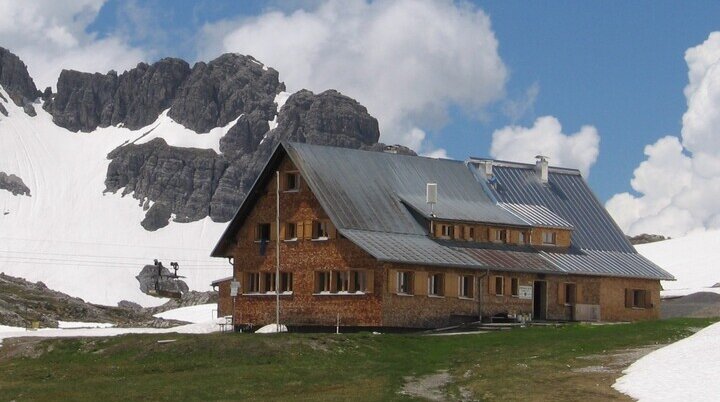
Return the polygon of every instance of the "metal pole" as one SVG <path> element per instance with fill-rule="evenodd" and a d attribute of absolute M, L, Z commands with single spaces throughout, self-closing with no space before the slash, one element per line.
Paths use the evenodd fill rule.
<path fill-rule="evenodd" d="M 280 172 L 276 170 L 276 275 L 275 279 L 276 297 L 276 331 L 280 333 L 280 300 L 279 296 L 280 278 L 280 199 L 279 201 L 280 193 Z"/>

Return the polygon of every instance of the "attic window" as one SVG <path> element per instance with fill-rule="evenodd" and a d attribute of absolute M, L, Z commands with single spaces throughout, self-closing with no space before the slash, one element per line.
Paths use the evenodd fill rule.
<path fill-rule="evenodd" d="M 312 240 L 327 240 L 329 236 L 328 235 L 328 225 L 327 221 L 313 221 L 312 228 Z"/>
<path fill-rule="evenodd" d="M 495 242 L 499 242 L 504 243 L 507 241 L 507 230 L 505 229 L 496 229 L 495 232 Z"/>
<path fill-rule="evenodd" d="M 469 227 L 468 232 L 468 238 L 465 240 L 474 240 L 475 236 L 475 228 L 473 227 Z"/>
<path fill-rule="evenodd" d="M 299 191 L 300 187 L 300 176 L 298 172 L 289 172 L 285 174 L 284 191 Z"/>
<path fill-rule="evenodd" d="M 255 240 L 260 241 L 270 241 L 271 225 L 268 223 L 261 223 L 257 225 L 256 232 Z"/>
<path fill-rule="evenodd" d="M 441 225 L 441 235 L 442 237 L 451 239 L 454 238 L 454 226 L 452 225 Z"/>
<path fill-rule="evenodd" d="M 297 240 L 297 223 L 293 222 L 290 222 L 286 223 L 284 240 L 290 241 L 293 240 Z"/>
<path fill-rule="evenodd" d="M 529 243 L 529 236 L 527 232 L 520 231 L 518 234 L 518 244 L 524 245 Z"/>
<path fill-rule="evenodd" d="M 557 240 L 557 233 L 555 232 L 543 232 L 543 244 L 548 244 L 552 245 L 556 244 Z"/>

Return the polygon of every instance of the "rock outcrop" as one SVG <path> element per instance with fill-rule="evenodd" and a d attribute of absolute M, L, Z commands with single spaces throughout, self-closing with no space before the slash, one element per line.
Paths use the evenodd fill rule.
<path fill-rule="evenodd" d="M 209 216 L 215 221 L 225 222 L 231 219 L 277 143 L 284 140 L 353 148 L 376 147 L 379 136 L 378 123 L 358 102 L 335 91 L 327 91 L 317 95 L 309 91 L 301 91 L 289 97 L 279 114 L 277 127 L 270 132 L 267 118 L 271 115 L 263 111 L 253 111 L 243 114 L 220 142 L 221 154 L 206 150 L 171 147 L 163 139 L 155 139 L 144 144 L 127 144 L 112 151 L 107 157 L 111 159 L 106 180 L 106 191 L 114 192 L 123 188 L 123 196 L 130 193 L 139 200 L 148 199 L 168 207 L 176 216 L 175 220 L 181 222 L 193 221 Z M 147 213 L 143 226 L 150 231 L 166 225 L 167 210 L 154 211 L 152 207 Z M 377 150 L 384 150 L 384 144 Z"/>
<path fill-rule="evenodd" d="M 14 195 L 21 195 L 30 196 L 30 190 L 24 183 L 21 178 L 13 174 L 7 174 L 3 172 L 0 172 L 0 190 L 5 190 L 10 192 Z"/>
<path fill-rule="evenodd" d="M 274 97 L 286 87 L 279 81 L 278 72 L 271 68 L 265 68 L 252 57 L 235 54 L 225 54 L 208 63 L 200 62 L 194 66 L 190 75 L 181 86 L 168 114 L 174 120 L 199 133 L 204 133 L 215 127 L 224 126 L 236 119 L 242 114 L 259 113 L 262 120 L 272 120 L 276 112 Z"/>
<path fill-rule="evenodd" d="M 26 66 L 15 54 L 4 48 L 0 47 L 0 85 L 8 94 L 13 102 L 18 106 L 23 107 L 28 114 L 34 115 L 35 111 L 31 103 L 41 95 L 37 89 L 33 80 L 29 74 Z M 0 111 L 7 116 L 6 109 L 4 112 Z"/>
<path fill-rule="evenodd" d="M 125 72 L 119 76 L 113 70 L 106 74 L 97 73 L 93 74 L 69 70 L 62 70 L 57 85 L 57 93 L 44 103 L 44 107 L 53 117 L 54 123 L 71 131 L 91 132 L 98 127 L 107 127 L 111 125 L 122 125 L 131 129 L 137 129 L 146 126 L 156 120 L 159 115 L 172 104 L 181 85 L 191 72 L 189 66 L 183 59 L 165 58 L 151 65 L 140 63 L 135 68 Z"/>
<path fill-rule="evenodd" d="M 181 295 L 188 292 L 189 288 L 185 282 L 174 277 L 174 274 L 161 265 L 146 265 L 136 277 L 139 283 L 140 290 L 149 295 L 161 297 L 168 297 L 162 295 L 173 294 Z"/>

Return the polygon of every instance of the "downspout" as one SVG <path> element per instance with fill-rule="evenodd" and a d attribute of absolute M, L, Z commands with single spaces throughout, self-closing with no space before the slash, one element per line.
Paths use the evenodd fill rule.
<path fill-rule="evenodd" d="M 489 271 L 489 269 L 482 275 L 477 277 L 477 283 L 478 301 L 477 305 L 478 309 L 478 321 L 482 322 L 482 288 L 483 290 L 482 283 L 482 279 L 489 276 L 490 269 Z"/>

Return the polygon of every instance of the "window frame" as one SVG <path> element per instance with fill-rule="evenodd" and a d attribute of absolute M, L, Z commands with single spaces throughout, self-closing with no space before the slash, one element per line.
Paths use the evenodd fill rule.
<path fill-rule="evenodd" d="M 519 298 L 519 278 L 517 277 L 511 277 L 511 289 L 510 293 L 511 297 Z"/>
<path fill-rule="evenodd" d="M 458 298 L 471 300 L 475 299 L 475 277 L 471 275 L 458 275 Z"/>
<path fill-rule="evenodd" d="M 506 229 L 495 229 L 495 233 L 494 242 L 497 243 L 507 243 L 508 235 L 508 230 Z"/>
<path fill-rule="evenodd" d="M 495 280 L 495 296 L 503 296 L 505 295 L 504 290 L 504 276 L 498 275 L 497 275 L 492 278 Z M 500 280 L 500 286 L 498 286 L 498 280 Z"/>
<path fill-rule="evenodd" d="M 260 272 L 245 272 L 247 289 L 246 294 L 260 294 Z"/>
<path fill-rule="evenodd" d="M 557 232 L 555 231 L 543 231 L 542 240 L 543 244 L 546 245 L 556 245 L 557 243 Z"/>
<path fill-rule="evenodd" d="M 367 292 L 367 272 L 364 270 L 349 270 L 350 281 L 349 288 L 349 293 L 363 294 Z"/>
<path fill-rule="evenodd" d="M 442 238 L 453 239 L 455 235 L 455 226 L 450 224 L 441 224 L 441 236 Z"/>
<path fill-rule="evenodd" d="M 285 225 L 284 241 L 289 242 L 296 241 L 298 240 L 297 233 L 297 229 L 298 223 L 296 222 L 286 222 Z M 293 236 L 289 237 L 288 233 L 289 233 L 292 232 Z M 292 230 L 289 229 L 292 228 Z"/>
<path fill-rule="evenodd" d="M 413 271 L 398 271 L 396 279 L 396 290 L 397 294 L 402 295 L 413 295 Z"/>
<path fill-rule="evenodd" d="M 312 220 L 312 227 L 311 240 L 316 241 L 324 241 L 329 239 L 329 226 L 327 220 Z M 319 235 L 324 232 L 324 236 Z"/>
<path fill-rule="evenodd" d="M 315 274 L 315 285 L 314 283 L 315 290 L 315 294 L 332 294 L 332 271 L 316 271 Z"/>
<path fill-rule="evenodd" d="M 269 242 L 271 241 L 272 233 L 271 235 L 272 227 L 271 223 L 261 222 L 263 223 L 257 223 L 255 230 L 255 242 L 263 242 L 261 241 Z M 263 238 L 262 235 L 264 231 L 263 228 L 267 228 L 267 238 Z"/>
<path fill-rule="evenodd" d="M 283 192 L 300 192 L 300 175 L 299 171 L 289 171 L 285 173 L 283 189 Z M 293 177 L 292 181 L 294 184 L 293 188 L 288 185 L 291 182 L 290 177 Z"/>
<path fill-rule="evenodd" d="M 445 281 L 444 274 L 440 273 L 430 273 L 427 278 L 428 279 L 427 288 L 427 293 L 429 297 L 444 297 L 445 295 L 444 289 Z"/>

